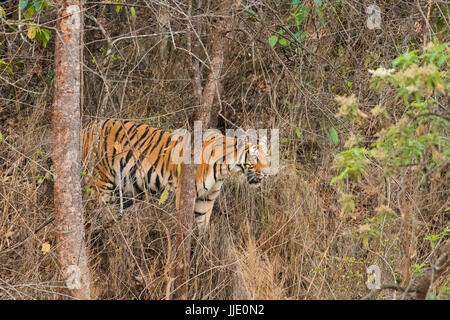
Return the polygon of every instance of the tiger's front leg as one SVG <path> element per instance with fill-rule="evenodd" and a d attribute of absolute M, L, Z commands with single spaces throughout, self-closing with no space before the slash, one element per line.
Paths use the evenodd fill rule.
<path fill-rule="evenodd" d="M 196 223 L 200 233 L 206 232 L 208 229 L 211 215 L 214 204 L 215 199 L 209 200 L 208 198 L 204 199 L 200 198 L 197 198 L 195 204 L 194 211 Z"/>
<path fill-rule="evenodd" d="M 194 212 L 197 225 L 200 232 L 204 232 L 207 231 L 210 223 L 210 219 L 214 203 L 220 192 L 223 182 L 223 180 L 217 182 L 209 188 L 210 189 L 202 194 L 197 194 L 197 198 L 195 204 Z"/>

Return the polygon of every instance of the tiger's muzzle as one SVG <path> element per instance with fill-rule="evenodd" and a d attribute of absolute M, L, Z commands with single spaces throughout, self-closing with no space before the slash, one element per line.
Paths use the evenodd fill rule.
<path fill-rule="evenodd" d="M 251 186 L 258 187 L 266 176 L 266 175 L 260 173 L 252 172 L 248 172 L 247 174 L 247 178 L 248 182 Z"/>

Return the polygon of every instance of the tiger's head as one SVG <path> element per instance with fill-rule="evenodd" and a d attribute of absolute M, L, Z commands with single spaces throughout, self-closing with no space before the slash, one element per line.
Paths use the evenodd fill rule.
<path fill-rule="evenodd" d="M 247 178 L 249 184 L 256 187 L 259 186 L 264 178 L 269 175 L 269 165 L 264 151 L 260 149 L 256 146 L 252 145 L 246 150 L 246 154 L 243 158 L 245 160 L 241 167 Z"/>

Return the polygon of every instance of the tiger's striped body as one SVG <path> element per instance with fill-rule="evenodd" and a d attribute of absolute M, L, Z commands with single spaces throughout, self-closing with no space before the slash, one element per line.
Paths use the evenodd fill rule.
<path fill-rule="evenodd" d="M 126 121 L 109 119 L 104 121 L 91 123 L 83 130 L 82 157 L 86 164 L 89 155 L 95 155 L 92 176 L 90 184 L 99 192 L 103 194 L 103 200 L 109 202 L 113 193 L 119 194 L 126 198 L 133 198 L 138 195 L 149 193 L 157 193 L 162 191 L 167 187 L 173 190 L 177 187 L 178 179 L 178 163 L 172 159 L 174 148 L 180 147 L 184 141 L 182 136 L 178 136 L 165 131 L 132 121 Z M 256 157 L 251 154 L 249 144 L 239 149 L 235 137 L 217 136 L 212 135 L 205 137 L 202 149 L 202 162 L 196 166 L 196 194 L 195 211 L 197 226 L 202 230 L 208 226 L 214 202 L 218 195 L 225 179 L 231 171 L 242 170 L 247 176 L 249 182 L 255 184 L 260 182 L 263 176 L 268 175 L 268 166 L 263 152 L 258 152 Z M 128 206 L 132 202 L 127 200 L 124 204 Z"/>

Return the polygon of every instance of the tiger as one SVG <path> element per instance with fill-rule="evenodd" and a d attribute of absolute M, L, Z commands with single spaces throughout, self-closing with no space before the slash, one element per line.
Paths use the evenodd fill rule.
<path fill-rule="evenodd" d="M 181 149 L 179 156 L 183 156 L 182 144 L 188 141 L 184 136 L 150 126 L 146 124 L 130 120 L 108 119 L 89 123 L 82 131 L 82 162 L 86 164 L 89 156 L 94 159 L 92 165 L 89 183 L 94 191 L 99 194 L 102 201 L 111 202 L 119 192 L 121 199 L 126 199 L 122 204 L 123 208 L 129 207 L 133 202 L 134 195 L 153 194 L 161 193 L 167 188 L 172 191 L 177 191 L 181 165 L 175 161 L 176 148 Z M 269 166 L 264 150 L 259 147 L 259 143 L 252 145 L 248 142 L 240 143 L 237 137 L 231 137 L 207 131 L 204 135 L 203 140 L 201 161 L 196 163 L 196 174 L 195 181 L 196 195 L 194 213 L 197 227 L 202 233 L 208 229 L 214 203 L 219 194 L 225 180 L 230 173 L 236 171 L 246 175 L 248 183 L 253 186 L 259 186 L 265 177 L 269 175 Z"/>

